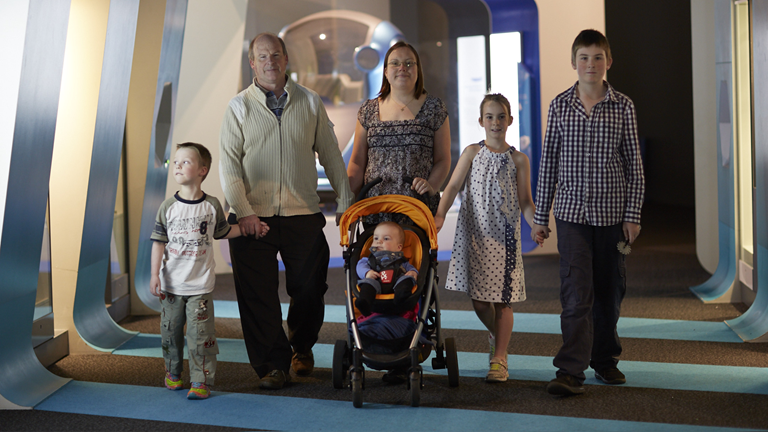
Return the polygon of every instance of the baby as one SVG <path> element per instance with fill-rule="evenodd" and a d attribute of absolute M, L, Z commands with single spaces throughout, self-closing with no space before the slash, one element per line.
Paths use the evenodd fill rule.
<path fill-rule="evenodd" d="M 362 278 L 358 281 L 359 295 L 355 303 L 359 311 L 365 316 L 371 315 L 373 302 L 377 293 L 382 293 L 382 289 L 387 290 L 393 286 L 395 304 L 399 304 L 406 300 L 410 295 L 418 277 L 418 271 L 403 255 L 402 250 L 405 237 L 404 229 L 394 222 L 382 222 L 375 227 L 370 257 L 359 260 L 356 268 L 358 277 Z"/>

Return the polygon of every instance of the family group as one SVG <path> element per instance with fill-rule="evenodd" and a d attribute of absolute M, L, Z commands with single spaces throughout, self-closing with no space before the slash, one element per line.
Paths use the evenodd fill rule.
<path fill-rule="evenodd" d="M 556 377 L 545 386 L 548 393 L 563 396 L 583 393 L 586 368 L 607 385 L 627 382 L 617 365 L 622 349 L 616 327 L 626 287 L 624 256 L 616 244 L 631 245 L 639 234 L 644 187 L 634 104 L 604 80 L 613 60 L 607 38 L 596 30 L 583 30 L 572 43 L 571 64 L 579 79 L 550 103 L 535 198 L 531 189 L 529 158 L 506 142 L 506 133 L 517 111 L 502 94 L 487 94 L 480 105 L 478 122 L 485 132 L 485 139 L 464 149 L 441 195 L 451 169 L 451 140 L 447 106 L 425 89 L 422 63 L 416 50 L 406 42 L 396 42 L 386 54 L 380 96 L 364 102 L 359 110 L 351 159 L 345 167 L 331 121 L 318 94 L 296 83 L 285 73 L 290 56 L 282 39 L 271 33 L 258 34 L 250 43 L 249 58 L 255 77 L 251 85 L 232 99 L 225 112 L 220 134 L 220 178 L 229 210 L 227 214 L 217 199 L 204 193 L 201 185 L 212 167 L 211 153 L 200 143 L 178 144 L 171 171 L 180 189 L 160 206 L 153 234 L 150 292 L 160 298 L 162 349 L 166 366 L 164 385 L 171 390 L 183 389 L 184 324 L 191 382 L 187 398 L 206 399 L 215 380 L 218 347 L 214 325 L 214 239 L 228 239 L 242 329 L 249 359 L 263 389 L 280 389 L 295 376 L 308 376 L 314 369 L 313 347 L 323 324 L 330 252 L 323 230 L 326 223 L 317 192 L 316 157 L 337 195 L 337 222 L 364 185 L 380 177 L 383 181 L 369 190 L 369 196 L 392 194 L 423 196 L 439 231 L 458 193 L 463 191 L 445 289 L 466 292 L 479 319 L 489 331 L 489 367 L 486 382 L 502 382 L 509 379 L 507 353 L 514 321 L 512 304 L 526 300 L 521 241 L 521 215 L 530 224 L 532 240 L 541 245 L 549 238 L 550 209 L 554 214 L 560 258 L 562 346 L 554 359 Z M 401 225 L 409 223 L 402 215 L 383 213 L 366 217 L 366 226 L 375 227 L 373 255 L 384 261 L 403 248 Z M 366 316 L 385 276 L 361 259 L 356 306 Z M 284 332 L 280 300 L 278 252 L 284 265 L 286 290 L 291 299 Z M 405 261 L 402 275 L 394 282 L 395 298 L 417 278 L 417 270 Z"/>

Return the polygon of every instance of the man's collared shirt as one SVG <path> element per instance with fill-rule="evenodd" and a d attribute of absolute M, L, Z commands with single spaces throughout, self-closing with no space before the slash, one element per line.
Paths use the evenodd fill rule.
<path fill-rule="evenodd" d="M 282 95 L 278 98 L 273 91 L 267 89 L 260 85 L 254 77 L 253 83 L 266 94 L 266 104 L 269 109 L 275 114 L 278 120 L 280 120 L 286 104 L 288 95 L 287 90 L 284 89 Z M 287 81 L 287 75 L 286 78 Z"/>
<path fill-rule="evenodd" d="M 638 139 L 635 108 L 632 101 L 605 82 L 607 89 L 605 98 L 594 106 L 588 117 L 582 103 L 576 94 L 577 84 L 556 97 L 550 105 L 536 194 L 536 208 L 534 223 L 548 226 L 549 212 L 554 197 L 554 216 L 562 221 L 597 226 L 607 226 L 625 222 L 639 223 L 644 193 L 644 177 Z"/>

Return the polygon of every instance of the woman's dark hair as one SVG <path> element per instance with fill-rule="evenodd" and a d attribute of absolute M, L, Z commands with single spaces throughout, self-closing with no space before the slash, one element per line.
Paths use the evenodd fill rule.
<path fill-rule="evenodd" d="M 424 82 L 421 64 L 419 56 L 417 52 L 413 46 L 403 41 L 399 41 L 390 47 L 385 56 L 384 62 L 385 70 L 388 66 L 388 60 L 392 52 L 397 49 L 404 47 L 409 48 L 415 56 L 417 69 L 417 80 L 415 84 L 414 97 L 418 99 L 422 94 L 426 92 L 424 88 Z M 391 87 L 386 77 L 386 71 L 382 78 L 382 85 L 378 96 L 383 99 L 387 97 L 391 91 Z"/>

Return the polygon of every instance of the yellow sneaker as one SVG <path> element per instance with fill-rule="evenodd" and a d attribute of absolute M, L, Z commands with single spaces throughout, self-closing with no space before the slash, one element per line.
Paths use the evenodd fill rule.
<path fill-rule="evenodd" d="M 164 383 L 166 387 L 171 390 L 178 390 L 182 388 L 183 384 L 180 376 L 172 374 L 166 370 L 166 372 Z"/>
<path fill-rule="evenodd" d="M 187 396 L 188 399 L 207 399 L 210 394 L 210 388 L 206 384 L 197 382 L 193 382 Z"/>

